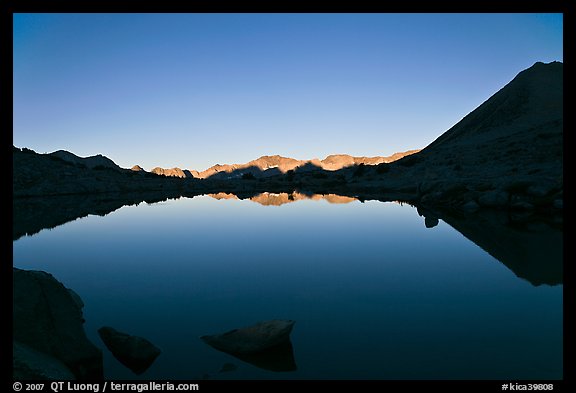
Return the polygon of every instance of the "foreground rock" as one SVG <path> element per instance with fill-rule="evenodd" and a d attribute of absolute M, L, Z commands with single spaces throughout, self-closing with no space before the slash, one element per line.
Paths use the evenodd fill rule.
<path fill-rule="evenodd" d="M 272 347 L 276 346 L 289 340 L 289 336 L 296 321 L 288 320 L 271 320 L 269 321 L 260 322 L 251 326 L 232 330 L 222 334 L 201 336 L 201 339 L 211 346 L 224 352 L 242 354 L 256 353 Z"/>
<path fill-rule="evenodd" d="M 271 320 L 257 323 L 251 326 L 232 330 L 222 334 L 202 336 L 201 339 L 214 348 L 232 355 L 239 359 L 261 368 L 273 371 L 293 371 L 297 368 L 293 353 L 293 349 L 290 340 L 290 334 L 296 321 L 288 320 Z"/>
<path fill-rule="evenodd" d="M 13 363 L 15 376 L 19 373 L 24 378 L 47 378 L 52 375 L 67 376 L 73 376 L 79 379 L 101 379 L 103 375 L 102 352 L 87 339 L 84 330 L 81 303 L 71 295 L 70 291 L 50 274 L 42 271 L 30 271 L 13 268 L 13 326 L 14 352 Z"/>
<path fill-rule="evenodd" d="M 65 364 L 53 357 L 35 350 L 23 344 L 13 341 L 13 379 L 18 380 L 74 380 L 75 376 Z"/>
<path fill-rule="evenodd" d="M 99 335 L 106 346 L 112 353 L 116 359 L 135 373 L 139 375 L 146 371 L 160 354 L 161 350 L 145 338 L 130 335 L 118 331 L 110 327 L 103 327 L 98 330 Z"/>

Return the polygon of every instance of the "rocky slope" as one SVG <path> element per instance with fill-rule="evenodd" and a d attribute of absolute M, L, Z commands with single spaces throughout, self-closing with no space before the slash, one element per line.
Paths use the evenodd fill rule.
<path fill-rule="evenodd" d="M 97 156 L 86 159 L 75 160 L 73 154 L 39 154 L 29 149 L 13 147 L 12 152 L 13 174 L 13 198 L 21 197 L 83 194 L 164 191 L 170 193 L 183 188 L 183 179 L 168 178 L 134 168 L 130 169 L 121 168 L 104 156 Z"/>
<path fill-rule="evenodd" d="M 421 204 L 449 206 L 471 211 L 484 207 L 527 210 L 556 208 L 561 210 L 563 203 L 563 63 L 554 62 L 549 64 L 537 63 L 520 73 L 509 83 L 420 152 L 389 164 L 381 164 L 373 168 L 367 168 L 353 181 L 360 187 L 380 192 L 387 190 L 404 190 L 411 194 L 411 199 Z"/>

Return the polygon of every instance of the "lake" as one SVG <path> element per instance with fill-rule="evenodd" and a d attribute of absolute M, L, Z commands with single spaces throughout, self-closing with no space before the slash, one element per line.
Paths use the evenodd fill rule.
<path fill-rule="evenodd" d="M 361 201 L 345 197 L 313 197 L 265 194 L 251 200 L 221 194 L 124 206 L 104 216 L 91 215 L 13 241 L 13 265 L 18 268 L 48 271 L 84 299 L 85 330 L 90 340 L 103 351 L 106 379 L 433 379 L 561 379 L 563 375 L 563 284 L 556 279 L 538 283 L 538 276 L 546 277 L 548 259 L 562 258 L 562 232 L 533 226 L 528 239 L 533 248 L 541 237 L 549 247 L 523 277 L 522 243 L 503 243 L 507 236 L 498 236 L 494 242 L 478 241 L 482 248 L 461 233 L 441 219 L 430 229 L 413 206 L 393 202 Z M 291 337 L 296 370 L 274 371 L 246 362 L 212 348 L 198 338 L 203 335 L 219 333 L 271 319 L 291 319 L 296 321 Z M 147 371 L 138 376 L 118 362 L 105 347 L 96 331 L 103 325 L 146 338 L 163 351 Z M 516 263 L 507 263 L 506 253 L 488 250 L 512 250 Z M 502 262 L 490 254 L 503 255 Z"/>

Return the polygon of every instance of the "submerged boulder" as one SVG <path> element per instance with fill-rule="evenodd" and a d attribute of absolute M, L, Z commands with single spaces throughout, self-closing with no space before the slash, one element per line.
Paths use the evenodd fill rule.
<path fill-rule="evenodd" d="M 201 336 L 201 339 L 212 347 L 226 352 L 242 354 L 256 353 L 278 345 L 289 340 L 289 336 L 296 321 L 288 320 L 271 320 L 257 323 L 251 326 L 232 330 L 222 334 Z"/>
<path fill-rule="evenodd" d="M 251 326 L 232 330 L 222 334 L 202 336 L 201 339 L 209 345 L 216 349 L 234 356 L 239 359 L 263 369 L 274 371 L 292 371 L 297 369 L 296 363 L 294 357 L 292 345 L 290 341 L 290 334 L 296 321 L 288 320 L 271 320 L 257 323 Z"/>
<path fill-rule="evenodd" d="M 16 373 L 16 364 L 35 364 L 36 375 L 40 376 L 42 364 L 46 366 L 46 373 L 51 374 L 54 368 L 63 372 L 59 363 L 64 364 L 73 374 L 78 379 L 97 379 L 103 377 L 103 364 L 101 351 L 87 339 L 83 326 L 82 303 L 80 298 L 72 295 L 70 291 L 50 274 L 42 271 L 30 271 L 13 268 L 13 333 L 14 345 L 17 350 L 14 359 Z M 58 364 L 54 363 L 54 367 L 48 366 L 51 358 L 57 360 Z"/>
<path fill-rule="evenodd" d="M 103 327 L 98 330 L 99 335 L 106 346 L 109 349 L 116 359 L 135 373 L 139 375 L 146 371 L 160 354 L 161 350 L 145 338 L 134 336 L 120 332 L 110 327 Z"/>

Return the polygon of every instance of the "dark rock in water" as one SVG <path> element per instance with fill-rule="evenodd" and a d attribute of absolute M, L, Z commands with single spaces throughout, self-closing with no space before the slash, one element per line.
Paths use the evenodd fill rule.
<path fill-rule="evenodd" d="M 73 290 L 69 288 L 67 288 L 72 299 L 73 299 L 77 306 L 81 311 L 82 312 L 84 307 L 84 303 L 80 296 Z M 82 323 L 86 322 L 85 321 L 85 320 L 82 316 Z"/>
<path fill-rule="evenodd" d="M 30 271 L 13 268 L 13 337 L 15 342 L 22 344 L 34 351 L 44 354 L 61 362 L 79 379 L 103 379 L 103 364 L 101 351 L 88 340 L 84 331 L 82 310 L 77 299 L 74 299 L 69 290 L 48 273 L 40 271 Z M 30 362 L 34 362 L 39 358 L 23 348 L 19 353 L 24 357 L 31 355 Z M 21 358 L 18 362 L 26 362 Z M 51 372 L 49 367 L 45 372 Z M 54 367 L 61 369 L 58 365 Z"/>
<path fill-rule="evenodd" d="M 68 290 L 70 295 L 80 310 L 83 310 L 84 306 L 84 303 L 80 296 L 73 290 L 69 288 L 66 289 Z"/>
<path fill-rule="evenodd" d="M 139 375 L 146 371 L 155 360 L 159 356 L 161 352 L 156 346 L 144 338 L 130 335 L 118 331 L 110 327 L 103 327 L 98 330 L 99 335 L 106 346 L 112 353 L 116 359 L 135 373 Z"/>
<path fill-rule="evenodd" d="M 426 228 L 432 228 L 438 225 L 439 221 L 437 217 L 430 216 L 426 216 L 425 219 L 425 224 Z"/>
<path fill-rule="evenodd" d="M 297 369 L 292 346 L 289 336 L 296 321 L 288 320 L 272 320 L 270 321 L 260 322 L 252 326 L 233 330 L 223 334 L 207 336 L 202 336 L 201 339 L 208 344 L 216 349 L 229 354 L 241 360 L 254 365 L 260 368 L 273 371 L 292 371 Z"/>
<path fill-rule="evenodd" d="M 49 355 L 37 351 L 23 344 L 13 341 L 13 380 L 72 380 L 76 379 L 73 373 L 59 360 Z"/>
<path fill-rule="evenodd" d="M 425 224 L 426 228 L 432 228 L 438 225 L 439 221 L 436 215 L 434 214 L 429 210 L 421 206 L 417 206 L 417 212 L 420 216 L 424 216 L 425 220 Z"/>
<path fill-rule="evenodd" d="M 258 323 L 252 326 L 232 330 L 223 334 L 202 336 L 201 339 L 208 344 L 215 348 L 225 352 L 239 354 L 256 353 L 285 342 L 289 340 L 289 336 L 296 321 L 288 320 L 271 320 Z"/>

